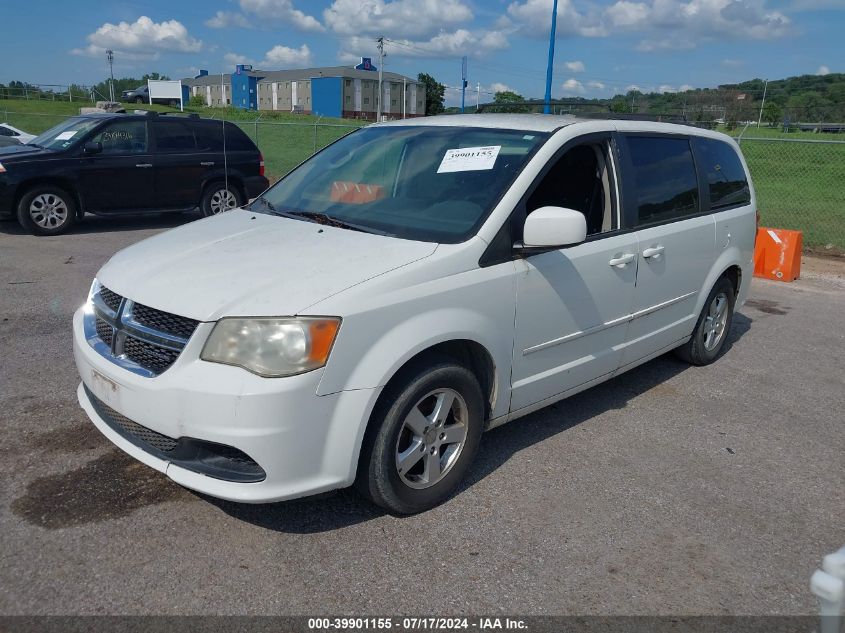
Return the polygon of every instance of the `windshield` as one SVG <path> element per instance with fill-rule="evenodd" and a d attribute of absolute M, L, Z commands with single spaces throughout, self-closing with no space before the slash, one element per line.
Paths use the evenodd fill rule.
<path fill-rule="evenodd" d="M 49 149 L 60 150 L 69 148 L 80 140 L 89 131 L 99 124 L 102 120 L 78 117 L 73 117 L 57 125 L 33 139 L 27 145 L 34 145 Z"/>
<path fill-rule="evenodd" d="M 328 221 L 340 226 L 421 241 L 451 243 L 463 242 L 475 232 L 534 152 L 550 136 L 543 133 L 493 129 L 457 127 L 367 127 L 348 135 L 302 164 L 265 193 L 251 207 L 252 211 L 298 216 L 315 221 Z"/>

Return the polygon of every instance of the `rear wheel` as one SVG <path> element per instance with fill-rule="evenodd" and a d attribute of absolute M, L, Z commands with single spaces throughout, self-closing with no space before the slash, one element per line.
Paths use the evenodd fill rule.
<path fill-rule="evenodd" d="M 213 183 L 206 188 L 200 206 L 202 213 L 206 217 L 219 214 L 241 206 L 243 203 L 242 197 L 238 189 L 230 182 L 227 189 L 226 183 L 222 182 Z"/>
<path fill-rule="evenodd" d="M 144 100 L 139 96 L 137 97 L 135 97 L 134 101 L 136 104 L 140 104 L 144 102 Z"/>
<path fill-rule="evenodd" d="M 705 365 L 714 362 L 723 350 L 732 321 L 735 303 L 735 288 L 729 279 L 722 277 L 717 282 L 707 298 L 690 341 L 675 350 L 677 356 L 693 365 Z"/>
<path fill-rule="evenodd" d="M 398 514 L 412 514 L 432 508 L 446 499 L 457 487 L 474 457 L 480 440 L 484 418 L 483 394 L 476 378 L 469 370 L 445 357 L 425 366 L 421 365 L 406 372 L 405 377 L 387 388 L 374 412 L 372 422 L 363 446 L 356 484 L 357 489 L 378 505 Z"/>
<path fill-rule="evenodd" d="M 29 190 L 20 200 L 17 211 L 18 220 L 22 227 L 35 235 L 58 235 L 68 230 L 75 220 L 77 211 L 75 202 L 72 196 L 63 189 L 49 185 L 38 185 Z"/>

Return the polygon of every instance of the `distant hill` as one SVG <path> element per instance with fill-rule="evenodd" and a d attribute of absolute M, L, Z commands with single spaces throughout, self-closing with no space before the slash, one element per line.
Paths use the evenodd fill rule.
<path fill-rule="evenodd" d="M 606 112 L 655 115 L 671 117 L 684 116 L 688 121 L 725 123 L 729 126 L 744 121 L 756 121 L 760 113 L 765 87 L 765 103 L 762 120 L 772 125 L 779 125 L 786 121 L 792 123 L 845 122 L 845 73 L 832 73 L 827 75 L 805 75 L 769 81 L 767 87 L 763 79 L 755 79 L 735 84 L 726 84 L 713 88 L 703 88 L 680 92 L 662 93 L 633 91 L 607 99 L 591 99 L 577 98 L 560 100 L 555 106 L 555 112 Z M 542 109 L 542 99 L 529 99 L 520 103 L 504 102 L 485 104 L 484 109 L 490 111 L 534 111 Z"/>

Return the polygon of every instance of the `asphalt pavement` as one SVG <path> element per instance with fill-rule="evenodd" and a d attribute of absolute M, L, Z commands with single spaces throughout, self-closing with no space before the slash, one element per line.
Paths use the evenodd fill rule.
<path fill-rule="evenodd" d="M 26 235 L 12 222 L 0 223 L 0 530 L 0 614 L 419 614 L 814 614 L 818 607 L 807 586 L 823 555 L 845 545 L 845 276 L 835 273 L 809 274 L 792 284 L 754 280 L 749 303 L 735 317 L 727 353 L 711 367 L 694 368 L 666 355 L 600 386 L 486 434 L 469 479 L 457 495 L 435 510 L 405 519 L 386 515 L 349 490 L 275 505 L 251 506 L 222 502 L 187 491 L 113 447 L 87 419 L 76 402 L 77 375 L 71 351 L 71 314 L 83 301 L 96 270 L 118 249 L 193 218 L 175 216 L 134 220 L 90 219 L 68 235 L 44 239 Z"/>

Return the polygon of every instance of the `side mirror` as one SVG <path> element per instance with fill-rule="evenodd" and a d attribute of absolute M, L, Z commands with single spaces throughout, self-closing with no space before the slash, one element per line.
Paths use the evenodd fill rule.
<path fill-rule="evenodd" d="M 524 225 L 522 250 L 526 252 L 548 250 L 571 246 L 584 242 L 587 234 L 586 219 L 583 213 L 567 208 L 548 206 L 532 211 L 527 217 Z"/>
<path fill-rule="evenodd" d="M 83 147 L 83 153 L 88 155 L 97 154 L 102 152 L 102 144 L 99 142 L 86 142 Z"/>

